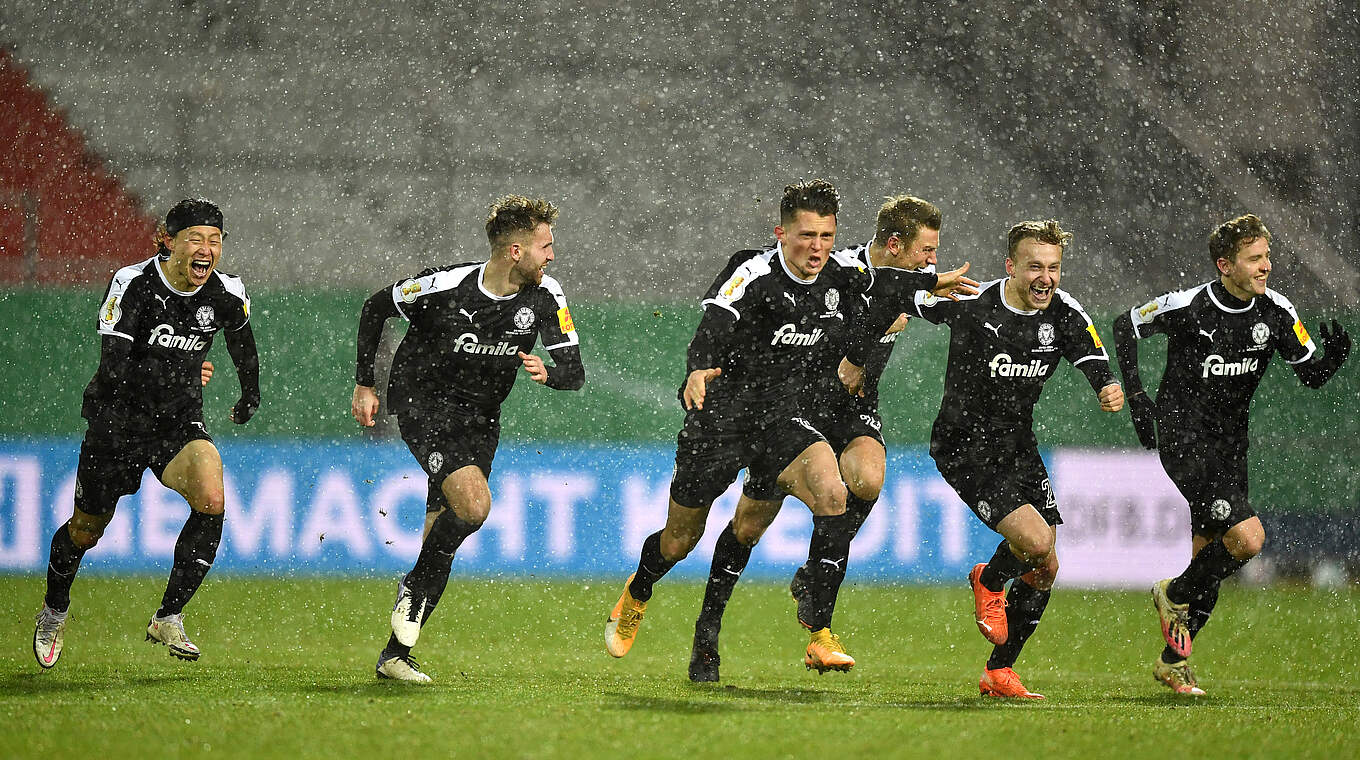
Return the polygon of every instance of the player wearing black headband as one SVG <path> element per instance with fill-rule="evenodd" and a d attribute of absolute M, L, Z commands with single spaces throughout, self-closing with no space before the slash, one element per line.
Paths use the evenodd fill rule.
<path fill-rule="evenodd" d="M 578 339 L 561 285 L 543 272 L 554 259 L 552 226 L 559 210 L 548 201 L 513 195 L 498 199 L 486 220 L 489 260 L 430 269 L 377 291 L 364 304 L 359 322 L 356 379 L 351 412 L 360 425 L 371 427 L 379 407 L 373 366 L 385 320 L 401 316 L 411 324 L 394 357 L 387 394 L 388 412 L 397 415 L 402 437 L 428 476 L 427 513 L 436 514 L 412 570 L 401 580 L 391 618 L 392 634 L 376 665 L 377 677 L 416 683 L 431 682 L 409 655 L 447 583 L 454 554 L 464 540 L 482 526 L 492 505 L 488 479 L 499 436 L 500 407 L 522 369 L 536 382 L 559 390 L 577 390 L 585 383 Z M 528 353 L 540 339 L 556 366 L 546 366 L 542 358 Z"/>
<path fill-rule="evenodd" d="M 204 425 L 201 389 L 211 369 L 204 360 L 215 335 L 222 330 L 243 389 L 229 416 L 237 425 L 246 423 L 260 405 L 258 354 L 249 321 L 249 301 L 240 278 L 217 271 L 224 233 L 222 212 L 208 200 L 190 199 L 174 205 L 156 236 L 158 255 L 116 271 L 99 309 L 96 326 L 101 339 L 100 365 L 84 394 L 82 414 L 89 424 L 79 455 L 73 515 L 52 537 L 44 604 L 35 628 L 34 654 L 42 668 L 53 668 L 61 654 L 71 586 L 83 555 L 96 544 L 113 515 L 118 497 L 138 491 L 143 471 L 150 468 L 160 481 L 185 498 L 191 509 L 176 544 L 171 574 L 160 607 L 148 624 L 147 639 L 165 644 L 178 659 L 197 660 L 201 652 L 185 633 L 182 610 L 198 588 L 215 558 L 223 527 L 224 491 L 221 459 Z"/>

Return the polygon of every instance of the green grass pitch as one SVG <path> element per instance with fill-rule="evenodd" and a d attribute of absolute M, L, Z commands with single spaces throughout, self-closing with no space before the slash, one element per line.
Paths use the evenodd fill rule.
<path fill-rule="evenodd" d="M 976 682 L 989 648 L 975 630 L 967 587 L 874 586 L 848 582 L 841 596 L 836 626 L 859 663 L 853 673 L 816 675 L 800 664 L 805 641 L 785 592 L 775 584 L 750 582 L 736 589 L 723 635 L 723 682 L 693 686 L 686 677 L 690 637 L 702 587 L 692 582 L 661 582 L 632 654 L 615 661 L 603 651 L 602 624 L 623 579 L 542 582 L 455 576 L 413 654 L 436 683 L 419 688 L 374 679 L 373 664 L 385 637 L 395 578 L 275 580 L 212 576 L 187 611 L 188 630 L 205 653 L 199 663 L 182 663 L 143 639 L 145 622 L 159 600 L 161 578 L 84 576 L 77 580 L 64 655 L 55 670 L 41 674 L 31 652 L 32 621 L 43 589 L 39 576 L 4 576 L 0 598 L 5 644 L 0 656 L 0 758 L 306 757 L 352 758 L 520 757 L 673 758 L 1082 757 L 1352 757 L 1360 702 L 1360 646 L 1353 633 L 1360 615 L 1360 592 L 1226 588 L 1214 619 L 1199 639 L 1194 662 L 1208 697 L 1180 699 L 1152 680 L 1149 669 L 1161 643 L 1146 593 L 1058 591 L 1017 667 L 1029 687 L 1050 697 L 1043 703 L 1007 703 L 978 697 Z"/>

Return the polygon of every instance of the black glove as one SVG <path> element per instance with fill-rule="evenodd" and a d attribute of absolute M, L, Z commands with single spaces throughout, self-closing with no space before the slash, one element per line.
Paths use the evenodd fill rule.
<path fill-rule="evenodd" d="M 1157 409 L 1154 400 L 1147 395 L 1145 391 L 1140 390 L 1127 397 L 1131 418 L 1140 444 L 1147 449 L 1152 450 L 1157 449 L 1156 426 Z"/>
<path fill-rule="evenodd" d="M 244 424 L 249 421 L 258 409 L 262 400 L 257 396 L 244 396 L 244 394 L 232 408 L 230 414 L 232 421 L 237 424 Z"/>
<path fill-rule="evenodd" d="M 1325 357 L 1332 366 L 1339 367 L 1346 359 L 1351 348 L 1351 338 L 1342 325 L 1333 318 L 1330 322 L 1330 330 L 1328 323 L 1322 322 L 1319 326 L 1319 334 L 1325 350 Z"/>

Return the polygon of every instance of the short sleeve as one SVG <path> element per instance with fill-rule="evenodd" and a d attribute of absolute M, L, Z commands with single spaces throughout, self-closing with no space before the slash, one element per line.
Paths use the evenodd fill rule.
<path fill-rule="evenodd" d="M 540 339 L 545 349 L 550 351 L 568 346 L 579 345 L 579 338 L 561 285 L 555 279 L 545 276 L 542 282 L 542 287 L 549 296 L 542 299 L 541 312 L 538 317 Z"/>

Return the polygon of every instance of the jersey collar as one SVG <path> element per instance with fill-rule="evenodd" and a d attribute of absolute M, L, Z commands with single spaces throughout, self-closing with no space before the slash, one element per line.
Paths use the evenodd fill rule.
<path fill-rule="evenodd" d="M 518 296 L 523 289 L 515 293 L 503 296 L 494 294 L 484 287 L 483 282 L 486 267 L 489 262 L 484 262 L 478 267 L 476 281 L 477 286 L 480 292 L 487 297 L 495 301 L 507 301 L 513 299 Z"/>
<path fill-rule="evenodd" d="M 152 264 L 165 287 L 175 294 L 183 296 L 191 296 L 197 293 L 203 287 L 201 286 L 190 291 L 182 291 L 174 287 L 168 280 L 162 268 L 159 256 L 152 257 Z"/>
<path fill-rule="evenodd" d="M 1000 281 L 1000 286 L 998 290 L 998 295 L 1001 302 L 1006 309 L 1016 314 L 1030 316 L 1040 313 L 1038 309 L 1030 310 L 1021 310 L 1008 303 L 1006 296 L 1006 283 L 1012 278 L 1007 278 Z M 1054 288 L 1055 294 L 1058 289 Z"/>
<path fill-rule="evenodd" d="M 805 280 L 798 277 L 791 271 L 785 261 L 782 249 L 782 243 L 777 242 L 774 250 L 776 258 L 778 259 L 785 274 L 794 282 L 805 286 L 809 286 L 815 283 L 820 274 L 820 272 L 809 280 Z"/>
<path fill-rule="evenodd" d="M 1232 313 L 1243 313 L 1248 311 L 1254 306 L 1255 296 L 1249 301 L 1245 302 L 1245 306 L 1238 308 L 1234 308 L 1227 305 L 1224 301 L 1220 299 L 1220 295 L 1217 290 L 1224 287 L 1217 281 L 1213 281 L 1208 284 L 1207 291 L 1210 299 L 1216 307 L 1225 312 Z M 1232 295 L 1225 293 L 1228 296 Z"/>

